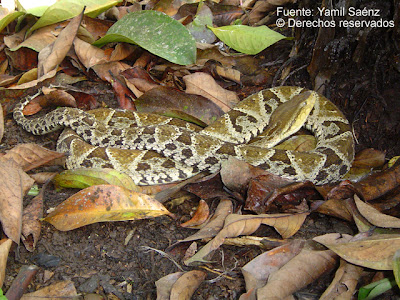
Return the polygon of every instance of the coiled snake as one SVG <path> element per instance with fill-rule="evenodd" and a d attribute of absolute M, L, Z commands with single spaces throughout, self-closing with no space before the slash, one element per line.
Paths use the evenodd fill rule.
<path fill-rule="evenodd" d="M 217 172 L 222 161 L 232 156 L 281 176 L 298 181 L 309 180 L 318 185 L 336 181 L 348 172 L 354 157 L 354 142 L 348 121 L 335 105 L 323 96 L 312 91 L 297 87 L 276 87 L 251 95 L 203 130 L 185 122 L 157 115 L 108 109 L 101 109 L 85 112 L 76 108 L 64 107 L 58 108 L 39 118 L 26 118 L 22 112 L 29 99 L 17 105 L 14 111 L 14 118 L 25 130 L 38 135 L 45 134 L 63 127 L 70 127 L 61 134 L 57 144 L 57 150 L 70 153 L 67 157 L 67 168 L 88 167 L 111 167 L 129 174 L 137 184 L 146 185 L 167 183 L 182 180 L 202 171 Z M 302 152 L 269 148 L 287 136 L 275 131 L 275 127 L 289 127 L 295 132 L 302 125 L 313 133 L 318 141 L 314 150 Z M 306 109 L 302 123 L 297 115 L 288 114 L 285 109 L 278 109 L 293 102 L 292 108 Z M 272 137 L 251 143 L 252 139 L 262 133 L 271 121 L 273 128 L 267 129 Z"/>

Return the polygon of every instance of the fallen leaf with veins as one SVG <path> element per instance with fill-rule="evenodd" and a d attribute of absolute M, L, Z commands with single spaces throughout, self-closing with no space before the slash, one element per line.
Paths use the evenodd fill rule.
<path fill-rule="evenodd" d="M 170 214 L 168 210 L 161 204 L 148 195 L 137 193 L 122 187 L 110 185 L 97 185 L 84 189 L 70 197 L 54 209 L 44 220 L 50 223 L 59 230 L 64 231 L 72 230 L 86 225 L 99 222 L 114 221 L 134 220 Z"/>

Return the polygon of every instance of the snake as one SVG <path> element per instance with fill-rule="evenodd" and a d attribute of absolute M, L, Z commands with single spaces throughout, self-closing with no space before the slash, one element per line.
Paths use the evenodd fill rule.
<path fill-rule="evenodd" d="M 263 90 L 246 98 L 205 128 L 177 119 L 154 114 L 106 108 L 101 108 L 89 111 L 71 107 L 59 107 L 40 117 L 25 117 L 22 110 L 32 100 L 28 98 L 15 105 L 13 119 L 27 131 L 36 135 L 43 135 L 65 127 L 57 142 L 57 151 L 67 152 L 66 167 L 70 169 L 85 167 L 113 168 L 127 174 L 139 185 L 150 185 L 170 183 L 185 180 L 200 172 L 216 173 L 229 157 L 234 157 L 279 176 L 296 181 L 310 181 L 317 185 L 339 181 L 350 169 L 354 156 L 354 140 L 349 122 L 341 111 L 328 99 L 315 91 L 293 86 L 281 86 Z M 303 126 L 316 138 L 316 148 L 306 151 L 278 149 L 276 144 L 285 139 Z"/>

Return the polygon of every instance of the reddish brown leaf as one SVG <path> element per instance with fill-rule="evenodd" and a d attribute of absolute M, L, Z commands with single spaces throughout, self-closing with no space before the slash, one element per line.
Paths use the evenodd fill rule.
<path fill-rule="evenodd" d="M 192 218 L 188 221 L 179 225 L 182 227 L 188 228 L 192 228 L 201 225 L 205 222 L 206 222 L 209 216 L 209 208 L 207 202 L 201 199 L 199 202 L 199 205 L 195 213 Z"/>

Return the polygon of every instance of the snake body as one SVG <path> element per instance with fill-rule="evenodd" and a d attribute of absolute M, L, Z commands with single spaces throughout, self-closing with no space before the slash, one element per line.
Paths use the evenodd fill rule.
<path fill-rule="evenodd" d="M 14 110 L 14 119 L 26 130 L 34 134 L 40 135 L 48 133 L 63 127 L 69 127 L 61 135 L 58 141 L 57 150 L 69 153 L 67 160 L 67 168 L 88 167 L 111 167 L 126 173 L 131 176 L 136 183 L 141 185 L 162 184 L 182 180 L 202 171 L 215 172 L 219 170 L 221 162 L 232 156 L 281 176 L 298 181 L 309 180 L 317 184 L 322 184 L 337 181 L 349 170 L 354 157 L 354 142 L 348 121 L 336 106 L 325 97 L 312 91 L 297 87 L 275 87 L 249 96 L 206 128 L 202 129 L 179 120 L 152 114 L 102 109 L 86 112 L 75 108 L 65 107 L 58 108 L 39 118 L 26 118 L 21 111 L 29 100 L 20 103 Z M 315 102 L 303 126 L 313 133 L 317 141 L 315 149 L 303 152 L 268 148 L 260 142 L 250 142 L 265 130 L 277 108 L 300 94 L 314 97 Z M 283 121 L 292 122 L 291 117 L 281 113 Z"/>

